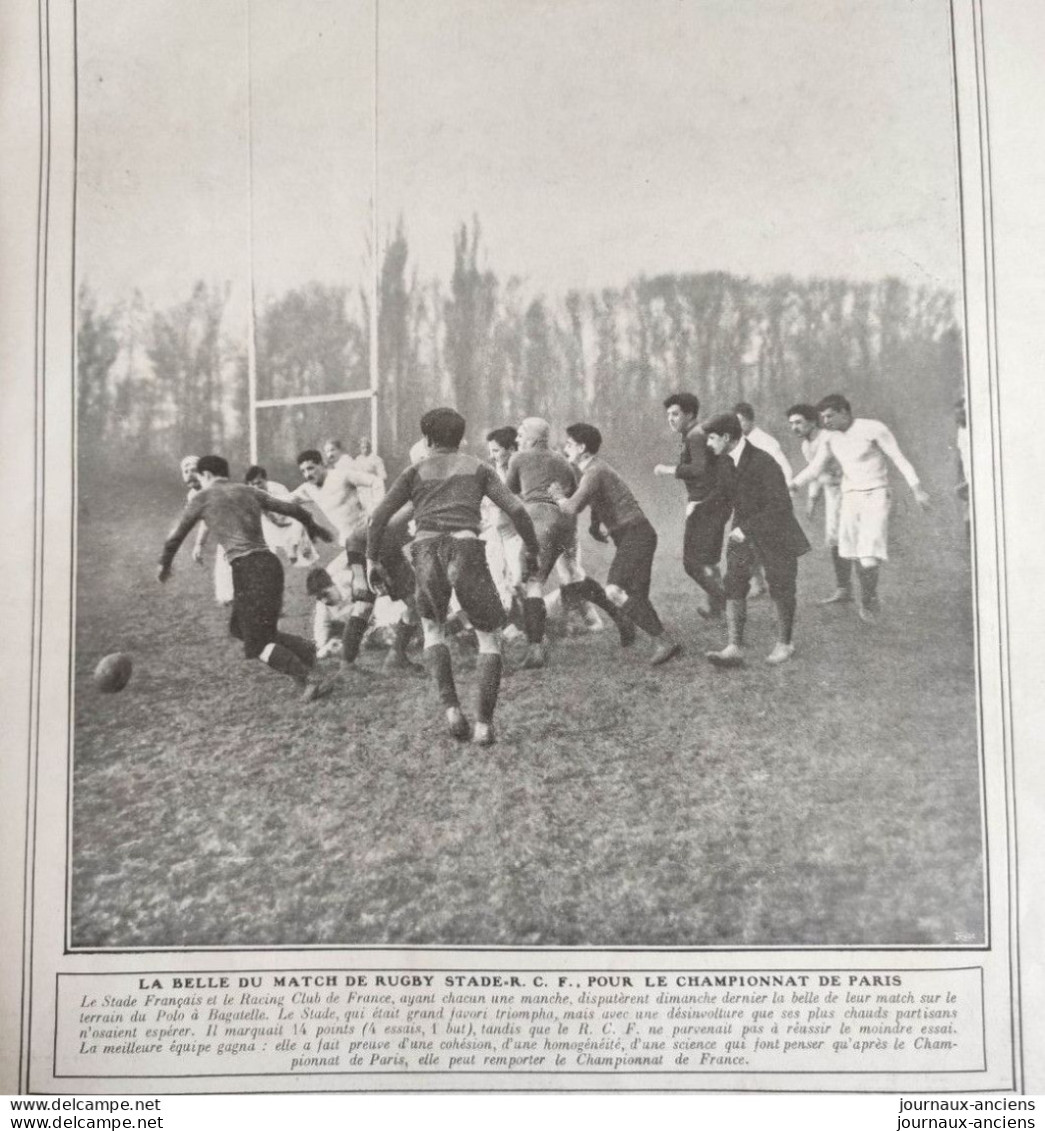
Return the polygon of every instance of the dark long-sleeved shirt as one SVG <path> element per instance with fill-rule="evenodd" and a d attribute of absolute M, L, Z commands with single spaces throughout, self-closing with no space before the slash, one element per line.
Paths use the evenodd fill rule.
<path fill-rule="evenodd" d="M 187 504 L 181 518 L 165 542 L 160 560 L 161 566 L 168 569 L 182 542 L 197 522 L 203 521 L 224 550 L 229 560 L 267 549 L 261 519 L 263 512 L 267 511 L 298 519 L 312 534 L 316 526 L 309 512 L 298 504 L 275 498 L 250 486 L 218 480 L 211 486 L 196 493 Z"/>
<path fill-rule="evenodd" d="M 558 484 L 565 496 L 573 494 L 576 488 L 576 481 L 570 463 L 559 453 L 544 448 L 534 448 L 514 453 L 508 465 L 505 483 L 509 490 L 521 497 L 524 503 L 545 503 L 555 505 L 556 499 L 549 489 L 552 483 Z"/>
<path fill-rule="evenodd" d="M 633 522 L 645 519 L 645 515 L 636 499 L 619 474 L 603 460 L 596 456 L 591 459 L 584 468 L 576 491 L 571 497 L 560 502 L 561 508 L 566 514 L 577 515 L 587 506 L 591 505 L 592 521 L 602 523 L 610 534 Z"/>
<path fill-rule="evenodd" d="M 412 502 L 418 540 L 440 534 L 479 533 L 481 526 L 481 502 L 485 496 L 510 515 L 528 550 L 535 555 L 539 552 L 533 524 L 520 499 L 511 493 L 501 481 L 492 467 L 465 453 L 437 451 L 421 462 L 406 469 L 400 474 L 374 512 L 368 529 L 367 557 L 374 562 L 378 559 L 382 536 L 391 517 L 404 505 Z"/>
<path fill-rule="evenodd" d="M 688 501 L 693 502 L 705 502 L 714 494 L 718 479 L 717 458 L 707 445 L 705 432 L 696 424 L 683 438 L 680 458 L 674 475 L 686 484 Z"/>

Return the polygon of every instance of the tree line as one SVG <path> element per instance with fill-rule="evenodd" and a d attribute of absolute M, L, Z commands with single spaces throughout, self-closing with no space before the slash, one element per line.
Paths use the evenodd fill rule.
<path fill-rule="evenodd" d="M 490 427 L 536 414 L 562 425 L 582 418 L 598 424 L 621 464 L 637 463 L 664 453 L 661 399 L 677 389 L 696 391 L 709 412 L 750 400 L 770 431 L 782 432 L 787 405 L 835 391 L 846 392 L 859 414 L 881 416 L 934 464 L 948 460 L 948 409 L 962 389 L 962 337 L 953 293 L 888 278 L 877 281 L 781 277 L 760 281 L 720 272 L 639 277 L 623 287 L 552 296 L 534 292 L 524 279 L 484 267 L 481 226 L 476 221 L 455 231 L 450 279 L 422 278 L 410 262 L 408 237 L 401 222 L 383 248 L 378 289 L 379 444 L 390 464 L 401 467 L 424 408 L 451 403 L 467 416 L 473 446 Z M 187 299 L 162 310 L 150 309 L 141 294 L 104 308 L 85 282 L 78 294 L 77 401 L 81 460 L 100 469 L 126 456 L 169 467 L 185 452 L 222 451 L 240 466 L 247 460 L 248 398 L 245 328 L 228 326 L 229 286 L 199 281 Z M 257 304 L 255 335 L 259 399 L 366 389 L 369 384 L 369 290 L 312 283 Z M 265 420 L 260 451 L 276 466 L 349 418 L 313 406 L 273 411 Z"/>

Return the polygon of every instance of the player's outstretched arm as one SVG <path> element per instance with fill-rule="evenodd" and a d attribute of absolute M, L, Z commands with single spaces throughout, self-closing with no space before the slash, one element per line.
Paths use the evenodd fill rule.
<path fill-rule="evenodd" d="M 485 470 L 482 474 L 483 493 L 502 510 L 510 516 L 526 548 L 527 554 L 535 560 L 540 552 L 532 520 L 519 498 L 510 491 L 499 479 L 493 469 L 483 464 Z"/>
<path fill-rule="evenodd" d="M 173 560 L 183 541 L 202 516 L 202 504 L 197 504 L 198 496 L 188 504 L 181 518 L 168 537 L 164 544 L 160 559 L 157 577 L 161 584 L 169 579 Z"/>
<path fill-rule="evenodd" d="M 894 465 L 904 478 L 910 487 L 919 506 L 924 508 L 929 506 L 931 501 L 927 492 L 922 488 L 916 471 L 904 455 L 890 429 L 882 423 L 875 437 L 875 441 L 880 449 Z"/>
<path fill-rule="evenodd" d="M 411 465 L 401 472 L 373 511 L 367 529 L 367 557 L 369 562 L 377 562 L 382 539 L 389 522 L 402 507 L 412 502 L 414 484 L 416 479 L 416 469 Z"/>

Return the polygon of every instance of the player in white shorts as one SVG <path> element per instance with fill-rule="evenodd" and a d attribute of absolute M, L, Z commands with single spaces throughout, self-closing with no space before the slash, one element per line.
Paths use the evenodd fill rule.
<path fill-rule="evenodd" d="M 292 492 L 293 498 L 306 500 L 317 506 L 336 529 L 338 538 L 354 577 L 353 595 L 355 611 L 352 617 L 352 639 L 345 642 L 346 650 L 350 651 L 360 643 L 370 621 L 376 598 L 366 580 L 366 548 L 368 515 L 360 496 L 360 491 L 373 485 L 375 477 L 356 467 L 351 459 L 339 458 L 329 467 L 316 449 L 306 449 L 296 459 L 304 481 Z"/>
<path fill-rule="evenodd" d="M 890 495 L 887 460 L 892 462 L 911 488 L 917 504 L 925 509 L 930 501 L 913 467 L 903 454 L 889 428 L 880 421 L 853 417 L 849 401 L 841 395 L 833 394 L 822 399 L 816 407 L 827 436 L 818 456 L 790 482 L 793 488 L 801 487 L 823 473 L 830 459 L 834 458 L 842 469 L 839 545 L 840 557 L 856 561 L 861 597 L 859 613 L 862 621 L 874 623 L 879 607 L 877 588 L 880 563 L 888 558 L 887 536 Z"/>
<path fill-rule="evenodd" d="M 307 568 L 318 563 L 319 556 L 310 538 L 302 525 L 294 519 L 268 511 L 262 513 L 262 530 L 266 543 L 271 550 L 283 552 L 290 564 L 302 568 Z M 253 464 L 245 474 L 245 481 L 248 485 L 284 501 L 293 501 L 291 493 L 284 485 L 268 478 L 266 468 Z"/>
<path fill-rule="evenodd" d="M 840 556 L 838 548 L 842 472 L 837 462 L 830 456 L 823 472 L 808 484 L 806 515 L 812 518 L 818 498 L 822 498 L 824 505 L 824 538 L 831 555 L 836 581 L 835 592 L 820 604 L 833 604 L 851 600 L 851 561 Z M 829 434 L 819 426 L 819 414 L 814 406 L 801 403 L 788 408 L 787 414 L 790 430 L 800 439 L 802 453 L 808 465 L 816 460 Z"/>

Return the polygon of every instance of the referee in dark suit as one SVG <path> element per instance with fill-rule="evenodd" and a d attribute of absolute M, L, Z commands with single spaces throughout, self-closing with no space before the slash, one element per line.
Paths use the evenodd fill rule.
<path fill-rule="evenodd" d="M 717 415 L 703 426 L 709 446 L 716 454 L 724 486 L 733 505 L 733 526 L 727 544 L 727 568 L 724 584 L 728 633 L 727 647 L 720 651 L 707 653 L 708 660 L 720 667 L 742 666 L 747 593 L 751 577 L 759 561 L 763 565 L 770 596 L 777 612 L 779 633 L 777 643 L 767 658 L 769 664 L 783 664 L 793 657 L 792 633 L 795 614 L 798 558 L 811 548 L 793 513 L 791 496 L 783 473 L 774 458 L 745 440 L 737 415 L 729 413 Z"/>

